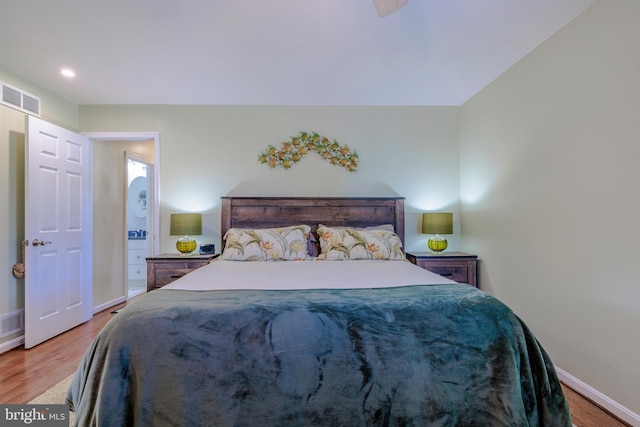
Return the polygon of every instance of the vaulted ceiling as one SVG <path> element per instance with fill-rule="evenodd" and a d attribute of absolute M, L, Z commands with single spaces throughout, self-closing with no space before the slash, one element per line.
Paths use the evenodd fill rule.
<path fill-rule="evenodd" d="M 4 0 L 0 10 L 0 67 L 79 105 L 96 104 L 329 105 L 461 105 L 595 1 L 591 0 L 410 0 L 405 7 L 381 19 L 369 0 Z M 65 80 L 59 73 L 64 66 L 74 69 L 77 77 Z"/>

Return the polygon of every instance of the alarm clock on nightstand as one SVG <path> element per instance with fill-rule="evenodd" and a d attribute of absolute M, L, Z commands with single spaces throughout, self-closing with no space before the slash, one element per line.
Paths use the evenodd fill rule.
<path fill-rule="evenodd" d="M 215 252 L 215 245 L 213 244 L 201 244 L 200 247 L 200 253 L 201 255 L 214 254 Z"/>

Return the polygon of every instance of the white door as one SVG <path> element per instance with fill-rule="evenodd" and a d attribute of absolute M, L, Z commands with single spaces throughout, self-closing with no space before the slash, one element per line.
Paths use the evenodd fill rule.
<path fill-rule="evenodd" d="M 25 182 L 25 237 L 29 242 L 26 253 L 25 272 L 25 348 L 30 348 L 86 321 L 92 317 L 92 217 L 91 190 L 91 145 L 87 138 L 34 117 L 27 115 Z"/>

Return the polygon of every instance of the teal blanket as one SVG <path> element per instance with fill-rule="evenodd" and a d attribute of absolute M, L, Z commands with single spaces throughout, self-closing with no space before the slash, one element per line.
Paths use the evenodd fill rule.
<path fill-rule="evenodd" d="M 509 426 L 571 426 L 569 410 L 550 359 L 524 323 L 500 301 L 468 285 L 433 285 L 375 289 L 280 291 L 201 291 L 157 290 L 135 300 L 114 316 L 92 343 L 76 373 L 66 399 L 80 426 Z"/>

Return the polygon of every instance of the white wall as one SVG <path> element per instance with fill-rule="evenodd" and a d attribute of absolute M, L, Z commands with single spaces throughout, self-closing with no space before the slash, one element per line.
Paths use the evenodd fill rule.
<path fill-rule="evenodd" d="M 255 195 L 325 195 L 364 196 L 386 194 L 396 194 L 406 197 L 406 247 L 412 250 L 425 249 L 427 237 L 418 234 L 419 214 L 426 210 L 458 210 L 458 109 L 454 107 L 309 107 L 243 106 L 81 106 L 80 111 L 82 132 L 155 131 L 160 133 L 160 160 L 161 248 L 163 252 L 175 252 L 175 236 L 168 236 L 169 214 L 178 211 L 203 212 L 203 235 L 197 240 L 220 245 L 220 197 L 231 192 Z M 290 170 L 272 169 L 258 162 L 258 156 L 269 144 L 279 147 L 281 143 L 302 130 L 315 131 L 350 147 L 358 152 L 360 159 L 359 171 L 352 173 L 328 163 L 312 152 Z M 459 228 L 456 220 L 456 234 L 450 240 L 452 249 L 459 247 Z"/>
<path fill-rule="evenodd" d="M 481 256 L 481 286 L 507 303 L 526 321 L 559 367 L 638 414 L 640 411 L 640 230 L 638 226 L 640 170 L 640 31 L 640 2 L 633 0 L 605 0 L 595 4 L 464 105 L 461 110 L 461 201 L 464 233 L 463 248 Z"/>
<path fill-rule="evenodd" d="M 13 265 L 22 260 L 20 244 L 24 238 L 24 192 L 25 118 L 23 113 L 0 105 L 0 251 L 0 315 L 14 312 L 24 307 L 24 280 L 15 278 L 12 273 Z M 14 334 L 0 341 L 6 341 L 18 335 Z"/>

